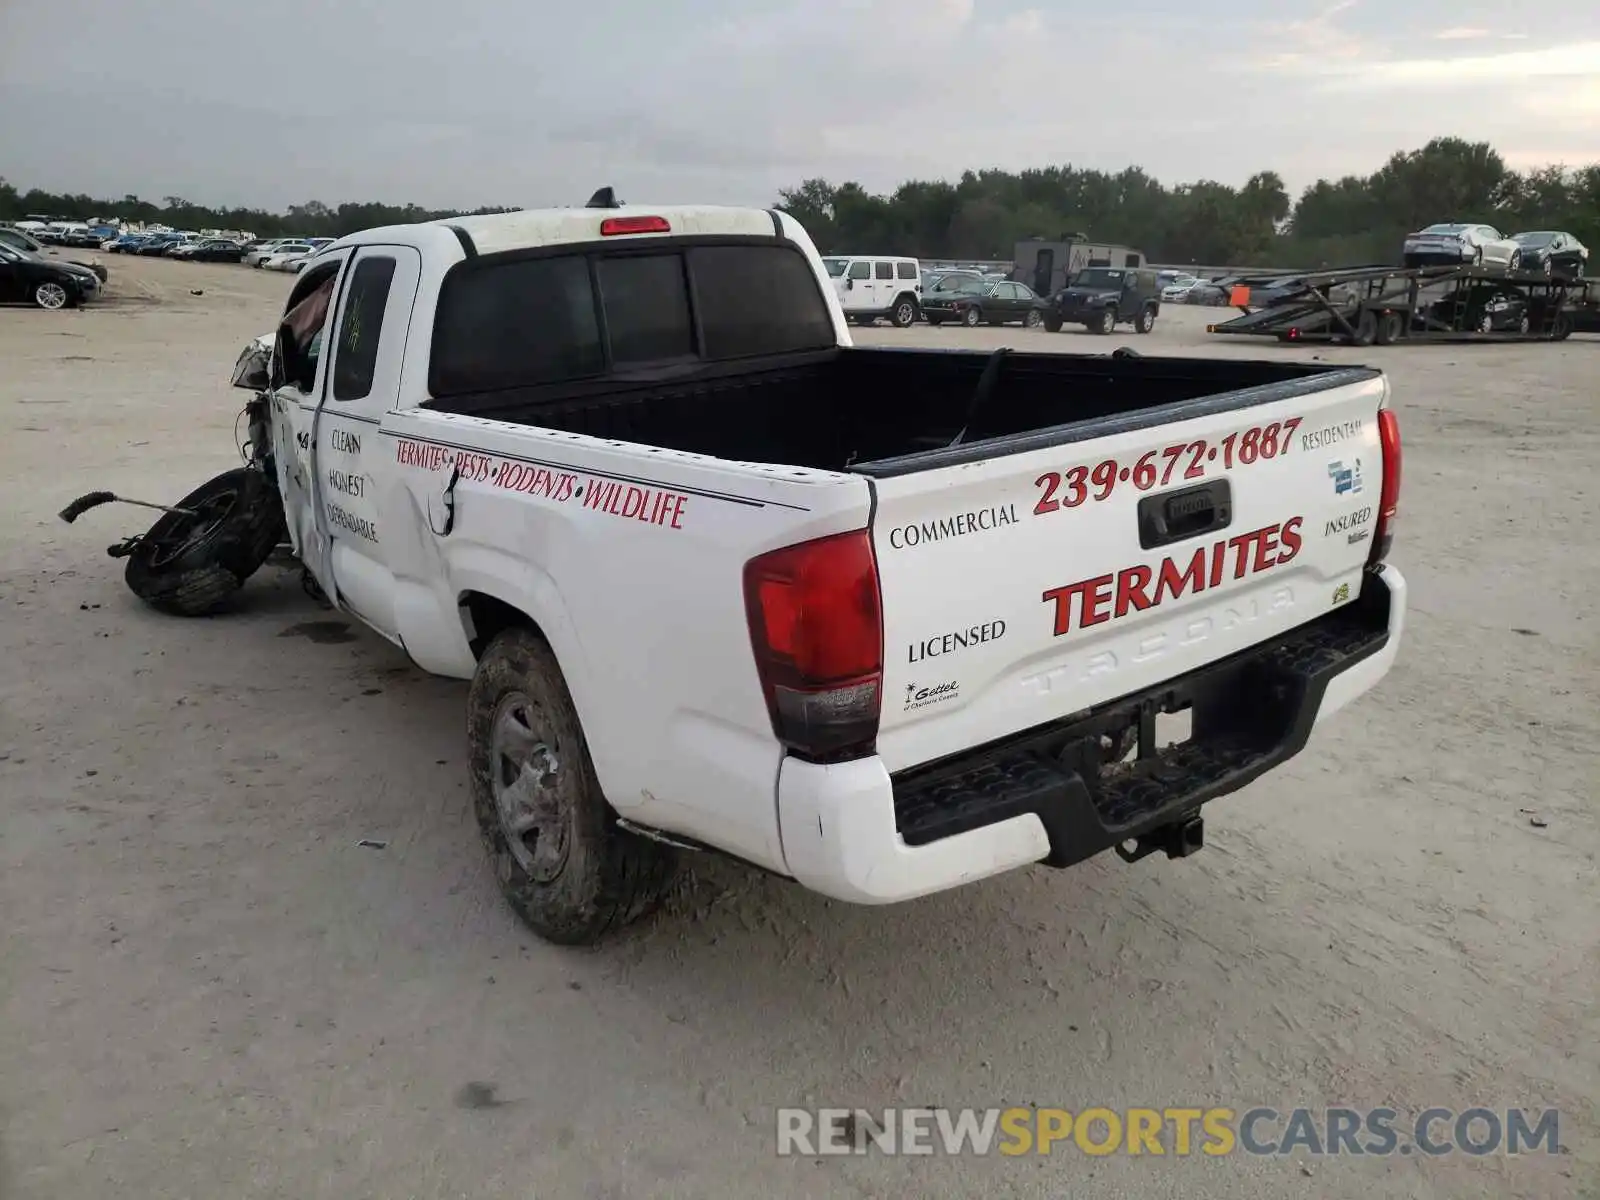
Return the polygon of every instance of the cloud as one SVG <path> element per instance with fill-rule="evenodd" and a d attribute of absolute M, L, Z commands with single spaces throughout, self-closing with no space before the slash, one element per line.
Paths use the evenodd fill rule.
<path fill-rule="evenodd" d="M 1492 84 L 1524 82 L 1535 79 L 1593 80 L 1600 72 L 1600 41 L 1588 41 L 1524 51 L 1442 58 L 1404 58 L 1370 61 L 1359 64 L 1328 63 L 1314 69 L 1341 87 L 1355 88 L 1456 89 Z"/>
<path fill-rule="evenodd" d="M 1600 8 L 1563 16 L 1564 49 L 1505 42 L 1490 0 L 1413 0 L 1401 11 L 1366 0 L 1316 0 L 1305 14 L 1253 0 L 1222 15 L 1170 0 L 1128 0 L 1085 12 L 1040 0 L 684 0 L 661 7 L 620 0 L 554 6 L 517 0 L 455 0 L 443 25 L 431 0 L 388 0 L 338 6 L 314 0 L 252 0 L 249 11 L 204 0 L 121 0 L 116 22 L 103 21 L 104 0 L 0 0 L 0 156 L 5 174 L 25 186 L 282 206 L 308 199 L 413 201 L 430 206 L 578 203 L 603 182 L 638 200 L 770 203 L 778 190 L 817 175 L 887 192 L 908 178 L 955 178 L 962 170 L 1066 164 L 1116 171 L 1135 163 L 1170 184 L 1207 177 L 1237 184 L 1259 169 L 1277 169 L 1296 188 L 1322 175 L 1373 171 L 1391 152 L 1452 131 L 1510 146 L 1559 146 L 1573 163 L 1600 135 L 1592 90 L 1563 74 L 1595 74 Z M 1329 123 L 1320 93 L 1336 90 L 1341 120 Z M 278 37 L 294 42 L 293 52 L 270 52 Z"/>

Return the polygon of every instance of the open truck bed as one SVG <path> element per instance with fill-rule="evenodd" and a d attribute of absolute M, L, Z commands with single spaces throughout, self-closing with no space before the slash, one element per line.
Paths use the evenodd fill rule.
<path fill-rule="evenodd" d="M 1255 404 L 1373 378 L 1371 370 L 1269 361 L 1145 358 L 1125 350 L 1106 355 L 887 349 L 840 347 L 774 361 L 721 366 L 684 378 L 600 382 L 582 386 L 501 391 L 430 401 L 424 408 L 745 462 L 772 463 L 831 471 L 893 463 L 907 471 L 959 457 L 974 459 Z"/>

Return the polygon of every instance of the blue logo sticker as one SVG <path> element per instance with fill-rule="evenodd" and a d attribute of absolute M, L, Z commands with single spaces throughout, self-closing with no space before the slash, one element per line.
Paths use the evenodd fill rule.
<path fill-rule="evenodd" d="M 1360 459 L 1355 459 L 1348 468 L 1342 460 L 1335 460 L 1328 465 L 1328 473 L 1333 482 L 1335 495 L 1357 495 L 1363 491 L 1363 484 Z"/>

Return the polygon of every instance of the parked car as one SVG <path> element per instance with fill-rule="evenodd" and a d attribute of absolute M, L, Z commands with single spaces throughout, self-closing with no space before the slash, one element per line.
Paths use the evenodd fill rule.
<path fill-rule="evenodd" d="M 258 252 L 253 257 L 254 267 L 277 270 L 282 269 L 282 263 L 292 258 L 296 258 L 313 252 L 313 247 L 305 242 L 282 243 L 266 252 Z"/>
<path fill-rule="evenodd" d="M 1233 280 L 1226 278 L 1215 280 L 1200 280 L 1188 290 L 1184 297 L 1184 302 L 1192 305 L 1215 306 L 1223 306 L 1228 303 Z"/>
<path fill-rule="evenodd" d="M 95 297 L 99 293 L 100 281 L 93 269 L 76 263 L 53 261 L 31 252 L 0 244 L 0 302 L 29 302 L 43 309 L 54 310 L 75 306 Z"/>
<path fill-rule="evenodd" d="M 35 237 L 24 230 L 12 227 L 0 227 L 0 244 L 34 255 L 41 256 L 57 253 L 50 250 Z M 108 269 L 97 263 L 83 262 L 76 260 L 68 260 L 72 265 L 81 267 L 92 272 L 102 285 L 108 278 Z"/>
<path fill-rule="evenodd" d="M 827 257 L 823 262 L 848 321 L 871 326 L 880 317 L 888 317 L 895 326 L 904 328 L 914 324 L 920 314 L 921 270 L 917 259 L 888 256 L 846 256 Z"/>
<path fill-rule="evenodd" d="M 24 230 L 7 226 L 0 226 L 0 245 L 5 245 L 18 250 L 22 250 L 32 253 L 43 253 L 44 245 L 38 238 Z"/>
<path fill-rule="evenodd" d="M 1575 236 L 1563 231 L 1531 231 L 1513 235 L 1512 239 L 1521 249 L 1521 269 L 1554 278 L 1577 279 L 1584 277 L 1587 266 L 1588 250 Z"/>
<path fill-rule="evenodd" d="M 1160 299 L 1164 302 L 1182 303 L 1187 301 L 1188 292 L 1201 282 L 1195 275 L 1179 275 L 1161 288 Z"/>
<path fill-rule="evenodd" d="M 1067 286 L 1052 297 L 1044 317 L 1045 329 L 1055 333 L 1068 324 L 1080 324 L 1094 333 L 1110 335 L 1118 323 L 1131 322 L 1139 334 L 1149 334 L 1159 313 L 1160 291 L 1156 272 L 1146 268 L 1089 267 L 1079 271 Z"/>
<path fill-rule="evenodd" d="M 922 302 L 923 311 L 929 324 L 937 326 L 949 321 L 973 327 L 983 324 L 996 325 L 1019 323 L 1028 328 L 1035 328 L 1043 322 L 1046 302 L 1025 284 L 979 279 L 966 281 L 965 286 L 926 294 Z"/>
<path fill-rule="evenodd" d="M 1474 288 L 1463 297 L 1448 296 L 1432 303 L 1428 310 L 1433 322 L 1442 327 L 1472 330 L 1481 333 L 1529 333 L 1534 315 L 1527 295 L 1522 291 L 1490 285 Z M 1457 307 L 1464 304 L 1465 313 L 1458 313 Z"/>
<path fill-rule="evenodd" d="M 283 247 L 258 264 L 262 269 L 295 273 L 303 266 L 305 261 L 318 252 L 307 244 L 291 244 Z"/>
<path fill-rule="evenodd" d="M 136 247 L 129 252 L 139 256 L 162 256 L 172 247 L 180 243 L 181 239 L 173 234 L 158 234 L 150 236 Z"/>
<path fill-rule="evenodd" d="M 983 281 L 983 273 L 961 269 L 956 269 L 939 272 L 924 273 L 923 282 L 923 293 L 925 297 L 932 293 L 960 290 L 970 283 Z"/>
<path fill-rule="evenodd" d="M 250 245 L 247 249 L 244 261 L 248 266 L 259 267 L 262 261 L 277 251 L 280 247 L 290 243 L 295 239 L 278 238 L 261 241 Z"/>
<path fill-rule="evenodd" d="M 1467 265 L 1496 266 L 1511 270 L 1519 269 L 1521 261 L 1521 246 L 1489 225 L 1466 223 L 1437 223 L 1407 236 L 1403 245 L 1403 263 L 1408 267 L 1435 265 Z"/>
<path fill-rule="evenodd" d="M 194 261 L 240 263 L 244 257 L 244 248 L 240 244 L 222 239 L 210 239 L 194 245 L 188 249 L 186 257 Z"/>

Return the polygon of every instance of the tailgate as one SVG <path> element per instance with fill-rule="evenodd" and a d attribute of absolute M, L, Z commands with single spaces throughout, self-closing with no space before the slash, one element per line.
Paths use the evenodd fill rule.
<path fill-rule="evenodd" d="M 1383 376 L 1352 382 L 1346 377 L 1287 398 L 1217 409 L 1224 396 L 1172 407 L 1180 419 L 1129 429 L 1132 418 L 1112 419 L 1119 431 L 1016 453 L 876 477 L 873 529 L 884 616 L 884 694 L 878 751 L 894 772 L 1069 715 L 1189 672 L 1300 625 L 1357 596 L 1376 518 L 1381 470 L 1376 414 L 1388 391 Z"/>

